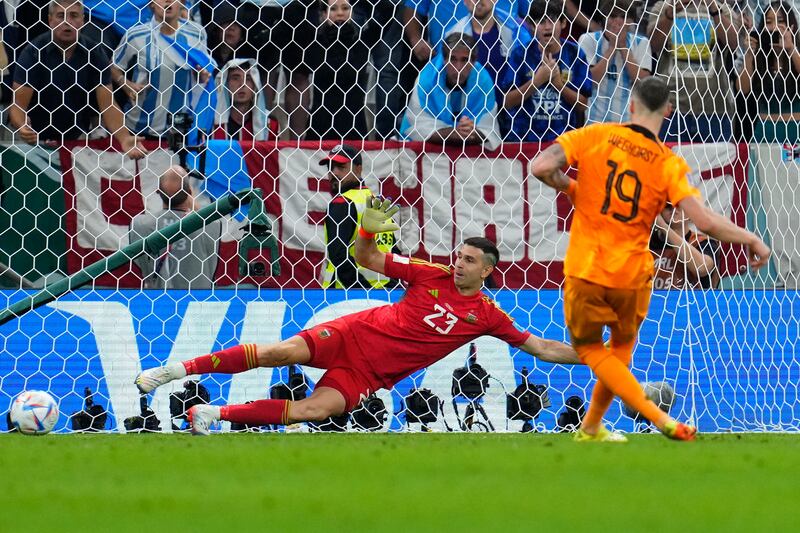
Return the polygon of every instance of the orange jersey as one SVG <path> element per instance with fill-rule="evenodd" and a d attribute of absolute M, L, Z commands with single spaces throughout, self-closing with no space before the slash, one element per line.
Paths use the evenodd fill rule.
<path fill-rule="evenodd" d="M 563 134 L 556 140 L 564 150 L 568 164 L 577 168 L 577 187 L 570 193 L 575 209 L 564 269 L 565 275 L 583 279 L 609 288 L 640 288 L 652 278 L 654 270 L 653 257 L 649 250 L 649 240 L 655 219 L 668 201 L 675 205 L 688 196 L 700 196 L 700 192 L 688 183 L 687 176 L 690 168 L 683 158 L 676 155 L 645 128 L 629 124 L 595 124 Z"/>

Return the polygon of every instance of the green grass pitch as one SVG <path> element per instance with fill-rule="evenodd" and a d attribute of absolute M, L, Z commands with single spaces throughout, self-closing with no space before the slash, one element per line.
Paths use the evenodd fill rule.
<path fill-rule="evenodd" d="M 55 435 L 33 437 L 0 434 L 0 531 L 537 531 L 798 531 L 800 523 L 800 435 L 702 435 L 696 443 L 675 443 L 656 435 L 634 435 L 628 444 L 575 444 L 569 435 L 513 434 L 281 434 L 216 435 L 204 438 L 183 435 Z"/>

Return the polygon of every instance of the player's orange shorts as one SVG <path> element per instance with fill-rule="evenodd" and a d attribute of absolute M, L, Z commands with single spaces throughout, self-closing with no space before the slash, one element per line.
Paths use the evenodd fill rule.
<path fill-rule="evenodd" d="M 564 286 L 564 313 L 573 346 L 580 346 L 603 342 L 602 334 L 604 325 L 611 329 L 611 339 L 614 344 L 626 344 L 635 340 L 640 326 L 647 314 L 650 302 L 651 290 L 650 284 L 637 289 L 628 289 L 608 288 L 576 277 L 567 277 Z"/>
<path fill-rule="evenodd" d="M 346 403 L 346 411 L 350 411 L 380 387 L 380 382 L 366 362 L 364 356 L 354 340 L 352 332 L 344 320 L 336 319 L 302 331 L 299 334 L 307 343 L 311 356 L 308 366 L 327 370 L 316 384 L 317 387 L 329 387 L 338 391 L 344 396 Z"/>

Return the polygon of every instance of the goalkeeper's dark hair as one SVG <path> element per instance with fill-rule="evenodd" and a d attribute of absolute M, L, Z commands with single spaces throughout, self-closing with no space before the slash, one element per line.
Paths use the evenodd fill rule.
<path fill-rule="evenodd" d="M 650 112 L 657 112 L 663 109 L 670 99 L 670 89 L 666 82 L 657 77 L 651 76 L 637 82 L 633 89 L 633 93 L 636 99 L 646 107 Z"/>
<path fill-rule="evenodd" d="M 486 261 L 493 266 L 496 266 L 499 261 L 499 251 L 493 242 L 483 237 L 471 237 L 464 240 L 464 245 L 468 245 L 482 250 Z"/>

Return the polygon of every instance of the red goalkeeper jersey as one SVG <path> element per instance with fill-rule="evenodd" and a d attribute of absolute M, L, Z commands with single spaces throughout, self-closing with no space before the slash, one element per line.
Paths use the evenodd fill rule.
<path fill-rule="evenodd" d="M 346 323 L 364 359 L 385 388 L 389 388 L 405 377 L 418 370 L 429 366 L 475 338 L 485 335 L 494 336 L 516 347 L 525 343 L 531 334 L 515 328 L 512 318 L 500 309 L 492 299 L 481 292 L 469 297 L 458 294 L 450 268 L 442 265 L 388 253 L 385 262 L 385 275 L 408 282 L 407 292 L 400 302 L 345 316 L 338 320 Z"/>

